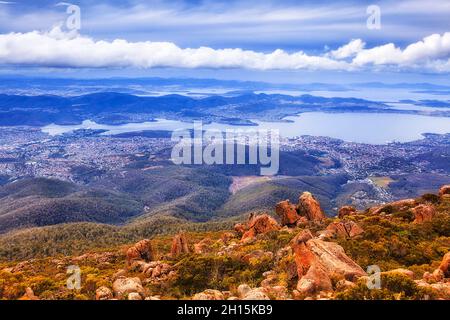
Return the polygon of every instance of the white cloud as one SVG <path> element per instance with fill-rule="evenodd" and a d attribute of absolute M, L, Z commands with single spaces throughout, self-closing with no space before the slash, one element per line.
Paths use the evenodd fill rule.
<path fill-rule="evenodd" d="M 181 48 L 170 42 L 130 42 L 126 40 L 118 39 L 111 41 L 97 41 L 87 36 L 68 34 L 57 27 L 48 32 L 11 33 L 0 35 L 0 65 L 23 65 L 45 67 L 91 68 L 128 67 L 141 68 L 170 67 L 177 68 L 236 68 L 260 70 L 302 70 L 341 70 L 350 71 L 360 69 L 369 69 L 373 66 L 391 68 L 420 68 L 436 72 L 450 72 L 450 32 L 441 35 L 434 34 L 408 46 L 403 50 L 392 43 L 364 50 L 365 44 L 361 39 L 356 39 L 337 49 L 322 55 L 309 55 L 302 51 L 291 53 L 278 49 L 269 53 L 245 50 L 239 48 L 215 49 L 209 47 L 189 48 Z"/>
<path fill-rule="evenodd" d="M 426 37 L 422 40 L 411 44 L 403 50 L 391 43 L 373 48 L 360 51 L 353 60 L 353 65 L 362 66 L 370 64 L 377 65 L 396 65 L 402 67 L 411 67 L 415 66 L 439 64 L 439 60 L 447 60 L 450 56 L 450 32 L 447 32 L 442 35 L 434 34 Z"/>
<path fill-rule="evenodd" d="M 336 50 L 330 52 L 330 56 L 335 58 L 338 59 L 343 59 L 351 57 L 354 57 L 355 55 L 363 50 L 365 46 L 365 43 L 360 39 L 354 39 L 347 44 L 341 47 Z"/>
<path fill-rule="evenodd" d="M 91 38 L 79 35 L 73 37 L 56 27 L 49 32 L 43 33 L 35 31 L 26 33 L 11 33 L 0 36 L 0 64 L 73 67 L 90 67 L 94 68 L 107 67 L 132 67 L 145 68 L 164 67 L 187 68 L 242 68 L 262 70 L 275 69 L 293 70 L 300 69 L 315 69 L 338 70 L 351 67 L 346 63 L 319 56 L 310 56 L 301 51 L 291 54 L 278 50 L 268 53 L 257 52 L 238 48 L 234 49 L 213 49 L 208 47 L 192 48 L 183 49 L 170 42 L 130 42 L 119 39 L 111 41 L 96 41 Z"/>

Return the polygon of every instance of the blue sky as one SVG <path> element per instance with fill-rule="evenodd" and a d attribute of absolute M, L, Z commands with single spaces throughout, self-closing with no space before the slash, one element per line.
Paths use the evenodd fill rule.
<path fill-rule="evenodd" d="M 369 80 L 417 80 L 430 79 L 441 82 L 447 78 L 450 66 L 450 0 L 352 1 L 126 1 L 68 1 L 81 7 L 81 28 L 75 35 L 66 28 L 67 4 L 48 0 L 32 1 L 0 1 L 0 62 L 3 72 L 27 73 L 32 72 L 90 75 L 163 75 L 212 76 L 231 78 L 291 78 L 318 81 L 336 82 L 361 78 Z M 379 30 L 367 28 L 368 6 L 374 4 L 380 7 L 381 23 Z"/>

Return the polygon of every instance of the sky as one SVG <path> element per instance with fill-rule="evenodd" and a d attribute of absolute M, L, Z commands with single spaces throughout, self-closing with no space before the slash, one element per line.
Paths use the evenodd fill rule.
<path fill-rule="evenodd" d="M 399 82 L 409 81 L 448 82 L 450 67 L 450 0 L 344 1 L 185 1 L 165 1 L 111 0 L 62 2 L 48 0 L 0 1 L 0 74 L 47 74 L 86 77 L 101 76 L 184 76 L 273 81 L 320 82 L 370 81 Z"/>

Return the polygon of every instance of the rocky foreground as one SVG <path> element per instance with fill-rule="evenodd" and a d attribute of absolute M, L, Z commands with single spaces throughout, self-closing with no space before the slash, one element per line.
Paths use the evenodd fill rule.
<path fill-rule="evenodd" d="M 181 232 L 172 238 L 164 237 L 142 240 L 131 246 L 90 252 L 78 257 L 55 257 L 0 264 L 0 299 L 89 299 L 104 300 L 119 299 L 142 300 L 177 299 L 212 300 L 331 299 L 450 299 L 450 184 L 441 188 L 438 195 L 428 194 L 416 199 L 407 199 L 362 211 L 347 206 L 340 209 L 338 217 L 331 219 L 326 217 L 318 201 L 308 191 L 301 194 L 296 205 L 286 200 L 277 204 L 274 217 L 269 214 L 251 214 L 247 221 L 237 224 L 234 229 L 219 232 L 187 233 Z M 80 287 L 68 286 L 77 274 L 72 271 L 79 270 Z"/>

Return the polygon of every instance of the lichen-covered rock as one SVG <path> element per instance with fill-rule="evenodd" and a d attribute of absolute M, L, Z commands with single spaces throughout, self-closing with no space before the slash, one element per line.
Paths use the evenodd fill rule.
<path fill-rule="evenodd" d="M 109 300 L 113 298 L 113 294 L 111 290 L 108 287 L 102 286 L 96 290 L 96 300 Z"/>
<path fill-rule="evenodd" d="M 138 293 L 136 292 L 132 292 L 128 294 L 128 300 L 142 300 L 142 296 Z"/>

